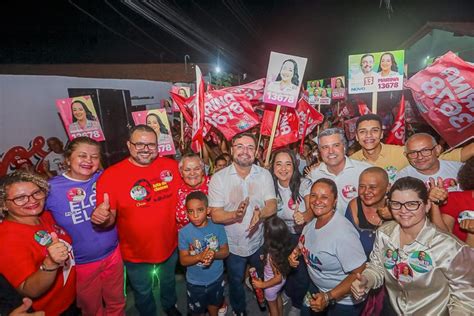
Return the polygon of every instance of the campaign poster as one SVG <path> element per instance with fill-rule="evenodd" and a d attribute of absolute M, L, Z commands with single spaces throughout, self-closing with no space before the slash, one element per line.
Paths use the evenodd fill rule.
<path fill-rule="evenodd" d="M 165 109 L 154 109 L 152 110 L 140 111 L 132 112 L 132 115 L 135 125 L 144 124 L 151 127 L 157 135 L 158 143 L 158 151 L 161 156 L 172 155 L 176 153 L 169 123 Z"/>
<path fill-rule="evenodd" d="M 331 86 L 332 92 L 331 96 L 332 100 L 344 100 L 346 97 L 345 76 L 338 76 L 336 77 L 331 78 Z"/>
<path fill-rule="evenodd" d="M 355 94 L 373 92 L 392 91 L 403 90 L 404 62 L 404 50 L 397 51 L 391 51 L 353 55 L 349 55 L 349 67 L 348 71 L 349 75 L 349 94 Z"/>
<path fill-rule="evenodd" d="M 264 92 L 263 102 L 278 105 L 295 108 L 297 103 L 301 85 L 307 61 L 307 58 L 283 54 L 271 51 Z"/>
<path fill-rule="evenodd" d="M 65 127 L 69 140 L 72 140 L 77 137 L 84 136 L 88 137 L 97 141 L 104 141 L 105 139 L 104 134 L 97 116 L 92 100 L 90 96 L 81 96 L 72 98 L 58 99 L 56 101 L 56 106 Z"/>
<path fill-rule="evenodd" d="M 178 86 L 172 86 L 171 92 L 175 93 L 185 98 L 189 98 L 190 96 L 191 90 L 190 92 L 190 87 Z M 180 112 L 180 110 L 177 104 L 173 101 L 173 112 Z"/>
<path fill-rule="evenodd" d="M 307 82 L 308 98 L 308 103 L 310 104 L 325 105 L 329 105 L 331 102 L 332 91 L 331 84 L 331 79 L 321 79 L 317 80 L 312 80 Z"/>

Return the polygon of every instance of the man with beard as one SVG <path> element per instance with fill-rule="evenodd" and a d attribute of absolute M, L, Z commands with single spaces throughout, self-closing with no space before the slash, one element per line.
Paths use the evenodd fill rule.
<path fill-rule="evenodd" d="M 348 204 L 353 198 L 357 197 L 358 180 L 361 172 L 371 166 L 367 163 L 354 160 L 345 155 L 346 151 L 347 142 L 344 135 L 344 131 L 338 128 L 329 128 L 320 133 L 317 140 L 320 156 L 323 162 L 316 168 L 312 170 L 308 176 L 313 182 L 321 178 L 328 178 L 333 180 L 336 184 L 338 190 L 336 210 L 344 216 Z"/>
<path fill-rule="evenodd" d="M 257 145 L 255 137 L 249 133 L 242 133 L 234 137 L 232 141 L 232 153 L 233 161 L 231 165 L 221 170 L 213 176 L 209 184 L 209 205 L 211 209 L 211 214 L 213 222 L 224 224 L 228 239 L 230 254 L 226 261 L 228 275 L 230 303 L 236 315 L 246 315 L 246 302 L 243 284 L 245 270 L 248 263 L 257 269 L 259 276 L 263 278 L 263 266 L 260 258 L 263 241 L 263 228 L 260 221 L 276 213 L 276 199 L 272 177 L 269 171 L 253 164 L 256 155 Z"/>
<path fill-rule="evenodd" d="M 120 247 L 129 280 L 134 293 L 135 305 L 141 316 L 157 315 L 157 309 L 152 290 L 153 274 L 155 267 L 159 269 L 158 277 L 160 286 L 161 306 L 167 315 L 181 315 L 176 306 L 177 299 L 175 285 L 175 270 L 177 259 L 177 232 L 175 216 L 175 209 L 177 201 L 177 189 L 181 183 L 177 162 L 169 158 L 158 157 L 156 132 L 151 128 L 145 125 L 138 125 L 131 130 L 127 146 L 131 156 L 105 170 L 97 183 L 97 207 L 92 214 L 90 221 L 104 229 L 116 223 L 120 242 Z"/>

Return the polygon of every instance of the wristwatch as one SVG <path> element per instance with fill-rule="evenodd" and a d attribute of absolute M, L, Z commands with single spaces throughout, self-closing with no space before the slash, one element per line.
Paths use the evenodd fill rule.
<path fill-rule="evenodd" d="M 45 263 L 41 264 L 40 269 L 42 271 L 49 272 L 53 272 L 59 269 L 60 266 L 59 265 L 54 268 L 47 268 L 45 264 L 43 264 Z"/>
<path fill-rule="evenodd" d="M 335 305 L 336 303 L 336 299 L 333 298 L 330 291 L 326 292 L 324 292 L 325 298 L 328 303 L 328 305 Z"/>

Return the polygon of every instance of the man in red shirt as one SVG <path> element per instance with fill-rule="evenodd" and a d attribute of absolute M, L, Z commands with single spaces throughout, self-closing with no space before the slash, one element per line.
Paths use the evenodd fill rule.
<path fill-rule="evenodd" d="M 177 162 L 169 158 L 158 157 L 157 138 L 154 130 L 145 125 L 138 125 L 131 130 L 127 145 L 130 153 L 130 157 L 106 169 L 97 182 L 97 207 L 92 215 L 91 220 L 94 224 L 107 227 L 116 223 L 119 237 L 119 243 L 128 277 L 134 292 L 135 305 L 141 316 L 157 315 L 157 310 L 153 295 L 152 287 L 153 271 L 157 267 L 160 283 L 161 305 L 167 315 L 181 315 L 175 306 L 177 299 L 175 285 L 175 268 L 177 260 L 177 232 L 175 216 L 175 209 L 177 201 L 177 188 L 182 182 L 179 172 Z"/>

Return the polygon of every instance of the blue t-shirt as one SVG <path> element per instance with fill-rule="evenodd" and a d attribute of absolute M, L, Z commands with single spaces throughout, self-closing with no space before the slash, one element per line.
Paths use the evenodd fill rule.
<path fill-rule="evenodd" d="M 115 226 L 105 229 L 94 226 L 90 221 L 91 214 L 95 208 L 96 204 L 96 181 L 100 175 L 99 171 L 86 181 L 77 180 L 69 178 L 65 174 L 57 176 L 49 180 L 50 190 L 46 203 L 46 209 L 50 211 L 58 225 L 65 229 L 72 238 L 73 242 L 72 244 L 75 256 L 76 263 L 83 264 L 97 261 L 106 257 L 114 251 L 118 244 L 118 239 Z"/>
<path fill-rule="evenodd" d="M 201 253 L 207 246 L 214 251 L 218 251 L 221 246 L 227 244 L 227 237 L 223 225 L 213 223 L 209 218 L 208 223 L 206 227 L 198 228 L 191 223 L 188 224 L 179 231 L 179 250 L 190 250 L 190 248 L 197 254 Z M 210 266 L 205 267 L 200 263 L 187 267 L 186 281 L 194 285 L 208 285 L 216 281 L 223 274 L 223 260 L 214 260 Z"/>

